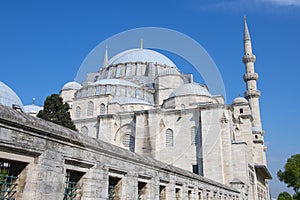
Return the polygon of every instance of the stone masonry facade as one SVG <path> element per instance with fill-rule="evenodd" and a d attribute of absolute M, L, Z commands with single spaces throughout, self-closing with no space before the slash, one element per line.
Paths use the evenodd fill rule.
<path fill-rule="evenodd" d="M 14 189 L 13 197 L 17 199 L 31 199 L 48 200 L 67 199 L 66 195 L 72 194 L 73 199 L 126 199 L 130 200 L 137 199 L 241 199 L 241 193 L 235 189 L 179 168 L 155 160 L 149 157 L 136 154 L 127 150 L 93 138 L 87 137 L 82 134 L 54 124 L 0 105 L 0 165 L 10 166 L 10 175 L 15 177 L 16 186 L 10 189 Z M 73 189 L 68 186 L 70 179 L 74 185 Z"/>

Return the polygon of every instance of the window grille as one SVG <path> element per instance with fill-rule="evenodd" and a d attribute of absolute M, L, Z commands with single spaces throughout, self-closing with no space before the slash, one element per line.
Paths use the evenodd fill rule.
<path fill-rule="evenodd" d="M 145 196 L 146 185 L 148 185 L 146 183 L 142 182 L 138 182 L 138 200 L 140 200 L 145 199 L 141 197 Z"/>
<path fill-rule="evenodd" d="M 166 146 L 168 147 L 172 147 L 173 145 L 173 131 L 171 129 L 167 129 L 166 132 Z"/>
<path fill-rule="evenodd" d="M 89 103 L 88 101 L 87 115 L 88 116 L 92 116 L 93 115 L 94 105 L 94 104 L 91 100 Z"/>
<path fill-rule="evenodd" d="M 88 134 L 88 128 L 85 126 L 84 125 L 81 129 L 81 133 L 86 134 Z"/>
<path fill-rule="evenodd" d="M 122 139 L 122 143 L 124 146 L 125 147 L 129 148 L 130 151 L 134 151 L 134 146 L 135 146 L 134 144 L 135 140 L 134 142 L 134 137 L 132 135 L 128 134 L 127 134 L 125 135 L 124 135 Z"/>
<path fill-rule="evenodd" d="M 15 200 L 18 190 L 18 181 L 19 175 L 23 170 L 26 167 L 27 163 L 23 163 L 14 161 L 0 160 L 0 199 L 3 200 Z"/>
<path fill-rule="evenodd" d="M 78 105 L 76 108 L 76 115 L 75 113 L 76 117 L 76 118 L 80 118 L 81 114 L 81 109 Z"/>
<path fill-rule="evenodd" d="M 67 169 L 66 176 L 65 189 L 64 196 L 63 200 L 74 200 L 77 195 L 79 187 L 78 184 L 79 181 L 83 175 L 83 173 L 74 171 L 68 171 Z"/>
<path fill-rule="evenodd" d="M 196 145 L 200 144 L 199 143 L 200 137 L 199 139 L 199 134 L 195 126 L 194 125 L 191 129 L 191 144 Z"/>
<path fill-rule="evenodd" d="M 17 191 L 16 189 L 17 185 L 16 180 L 17 182 L 17 175 L 11 173 L 10 170 L 10 163 L 4 162 L 0 162 L 0 190 L 1 188 L 0 199 L 3 200 L 16 200 L 15 195 Z"/>
<path fill-rule="evenodd" d="M 122 182 L 120 178 L 114 177 L 109 177 L 108 192 L 108 200 L 113 200 L 120 199 L 121 188 Z"/>

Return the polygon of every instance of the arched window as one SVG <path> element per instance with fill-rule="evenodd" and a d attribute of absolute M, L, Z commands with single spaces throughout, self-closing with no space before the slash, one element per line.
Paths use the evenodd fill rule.
<path fill-rule="evenodd" d="M 105 113 L 105 104 L 102 103 L 100 106 L 100 115 L 104 115 Z"/>
<path fill-rule="evenodd" d="M 81 109 L 78 105 L 76 108 L 76 113 L 75 114 L 76 118 L 80 118 L 81 114 Z"/>
<path fill-rule="evenodd" d="M 84 127 L 81 127 L 81 133 L 86 134 L 88 134 L 88 128 L 86 126 L 82 126 Z"/>
<path fill-rule="evenodd" d="M 166 132 L 166 146 L 168 147 L 172 147 L 173 145 L 173 131 L 171 129 L 167 129 Z"/>
<path fill-rule="evenodd" d="M 134 138 L 133 136 L 129 134 L 125 134 L 122 138 L 122 143 L 124 146 L 125 147 L 129 148 L 130 151 L 134 151 L 134 142 L 135 144 Z"/>
<path fill-rule="evenodd" d="M 92 116 L 93 114 L 94 108 L 94 104 L 91 100 L 89 103 L 88 101 L 87 115 L 88 116 Z"/>
<path fill-rule="evenodd" d="M 199 144 L 199 140 L 200 140 L 198 132 L 195 126 L 194 125 L 191 129 L 191 144 L 194 145 L 198 145 Z"/>
<path fill-rule="evenodd" d="M 185 109 L 185 104 L 181 104 L 181 109 Z"/>

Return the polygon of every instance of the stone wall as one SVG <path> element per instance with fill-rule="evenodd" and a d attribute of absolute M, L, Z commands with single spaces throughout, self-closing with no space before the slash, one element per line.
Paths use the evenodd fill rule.
<path fill-rule="evenodd" d="M 236 190 L 232 188 L 189 172 L 166 164 L 155 160 L 149 157 L 139 155 L 127 150 L 81 134 L 46 121 L 16 111 L 4 106 L 0 106 L 0 164 L 10 164 L 12 173 L 14 166 L 25 166 L 18 171 L 13 175 L 18 176 L 14 195 L 19 199 L 43 199 L 52 200 L 63 199 L 65 193 L 69 194 L 73 193 L 77 195 L 73 199 L 109 199 L 109 194 L 114 195 L 114 199 L 138 199 L 138 196 L 142 199 L 239 199 L 240 193 Z M 66 184 L 74 183 L 74 189 Z"/>

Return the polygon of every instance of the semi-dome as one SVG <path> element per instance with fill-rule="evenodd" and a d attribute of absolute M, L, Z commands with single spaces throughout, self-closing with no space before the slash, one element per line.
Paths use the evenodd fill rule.
<path fill-rule="evenodd" d="M 248 104 L 248 101 L 243 97 L 238 97 L 234 99 L 232 103 L 233 104 L 246 104 L 244 103 Z"/>
<path fill-rule="evenodd" d="M 160 64 L 162 65 L 166 65 L 172 67 L 176 65 L 168 58 L 164 55 L 160 53 L 153 50 L 138 48 L 136 49 L 132 49 L 124 51 L 116 55 L 110 59 L 107 65 L 123 63 L 132 62 L 150 62 Z"/>
<path fill-rule="evenodd" d="M 67 83 L 62 87 L 62 90 L 78 90 L 82 88 L 81 84 L 77 83 L 79 82 L 72 81 Z"/>
<path fill-rule="evenodd" d="M 16 93 L 9 87 L 7 85 L 0 81 L 0 104 L 11 107 L 14 105 L 20 106 L 23 110 L 23 105 L 20 99 Z"/>
<path fill-rule="evenodd" d="M 176 89 L 171 93 L 170 97 L 182 96 L 189 95 L 207 96 L 211 97 L 211 95 L 205 86 L 200 85 L 196 83 L 187 83 L 182 85 Z"/>

